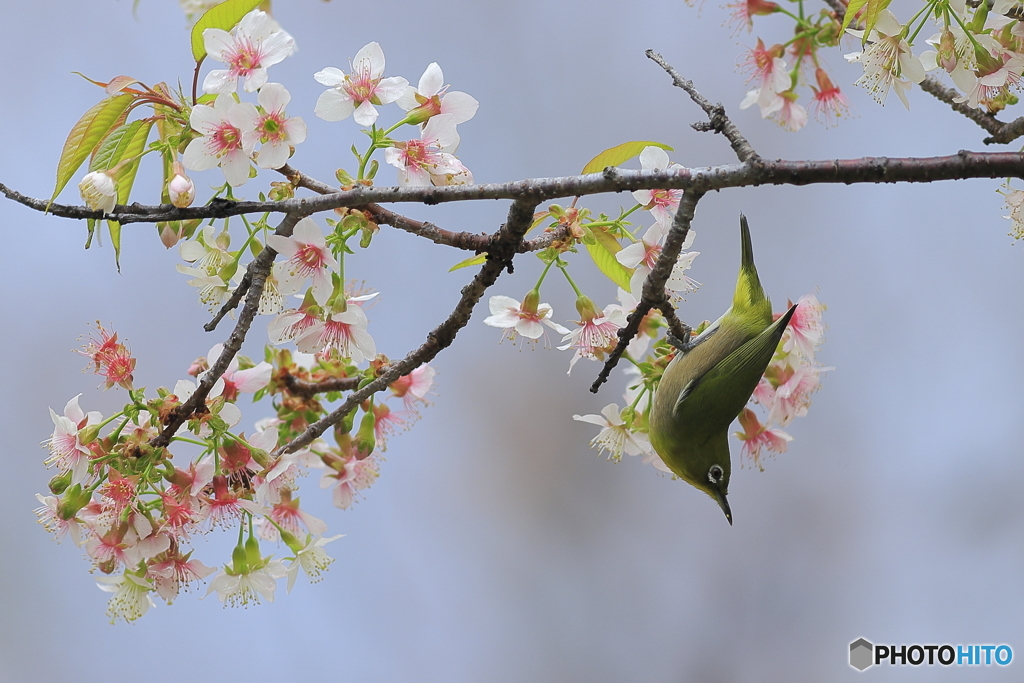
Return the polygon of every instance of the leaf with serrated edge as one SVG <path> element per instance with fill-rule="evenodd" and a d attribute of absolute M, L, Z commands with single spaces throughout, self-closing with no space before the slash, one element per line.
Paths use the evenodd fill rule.
<path fill-rule="evenodd" d="M 634 141 L 624 143 L 603 151 L 586 164 L 582 171 L 582 174 L 601 172 L 605 167 L 618 166 L 639 155 L 647 146 L 654 146 L 669 151 L 674 151 L 672 147 L 665 144 L 651 141 Z"/>
<path fill-rule="evenodd" d="M 247 14 L 260 5 L 263 0 L 228 0 L 213 7 L 203 14 L 193 27 L 191 34 L 191 45 L 194 58 L 198 62 L 203 60 L 207 54 L 203 37 L 203 30 L 213 28 L 229 31 Z"/>
<path fill-rule="evenodd" d="M 74 174 L 89 155 L 118 123 L 133 98 L 126 94 L 104 99 L 85 113 L 72 129 L 63 147 L 57 169 L 57 182 L 50 201 L 55 200 Z"/>

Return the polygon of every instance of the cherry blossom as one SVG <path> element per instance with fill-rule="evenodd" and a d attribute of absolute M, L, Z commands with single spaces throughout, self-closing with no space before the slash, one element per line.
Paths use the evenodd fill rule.
<path fill-rule="evenodd" d="M 558 347 L 559 350 L 575 349 L 575 353 L 570 362 L 568 374 L 580 357 L 595 360 L 603 359 L 605 353 L 611 350 L 617 341 L 617 331 L 625 325 L 625 317 L 620 307 L 614 304 L 607 306 L 602 313 L 598 311 L 592 301 L 586 296 L 580 296 L 577 300 L 577 309 L 581 316 L 577 328 L 564 336 L 562 341 L 566 343 Z"/>
<path fill-rule="evenodd" d="M 250 178 L 250 157 L 253 151 L 254 139 L 244 134 L 255 129 L 260 116 L 254 105 L 244 102 L 236 102 L 230 94 L 219 94 L 212 106 L 199 104 L 194 107 L 190 116 L 190 126 L 201 136 L 190 141 L 183 155 L 183 164 L 187 169 L 199 171 L 220 166 L 228 183 L 233 186 L 240 186 Z"/>
<path fill-rule="evenodd" d="M 619 461 L 624 453 L 631 456 L 645 455 L 651 452 L 652 448 L 646 434 L 639 432 L 634 432 L 626 425 L 621 416 L 621 412 L 617 404 L 611 402 L 601 410 L 601 415 L 572 415 L 575 420 L 600 426 L 601 430 L 598 435 L 591 440 L 590 445 L 601 453 L 608 451 L 610 460 Z"/>
<path fill-rule="evenodd" d="M 233 566 L 224 568 L 210 583 L 207 596 L 216 591 L 220 602 L 227 606 L 246 606 L 251 603 L 259 604 L 261 596 L 269 602 L 273 602 L 277 579 L 282 578 L 287 574 L 287 570 L 281 562 L 264 558 L 252 566 L 245 562 L 243 567 Z"/>
<path fill-rule="evenodd" d="M 132 389 L 133 375 L 137 360 L 132 356 L 126 344 L 118 342 L 116 333 L 110 332 L 97 322 L 98 336 L 91 337 L 88 344 L 78 353 L 90 359 L 93 363 L 93 372 L 106 378 L 105 385 L 108 389 L 116 385 L 120 386 L 126 389 Z"/>
<path fill-rule="evenodd" d="M 174 171 L 174 175 L 168 182 L 167 189 L 170 200 L 173 205 L 178 208 L 185 208 L 190 207 L 195 198 L 195 187 L 191 179 L 186 176 L 181 162 L 175 161 L 173 165 Z"/>
<path fill-rule="evenodd" d="M 296 223 L 292 236 L 269 235 L 266 243 L 287 258 L 285 277 L 280 280 L 279 286 L 282 293 L 288 294 L 297 292 L 308 276 L 312 282 L 313 299 L 320 305 L 324 306 L 334 291 L 330 272 L 338 268 L 338 263 L 327 246 L 324 235 L 313 219 L 306 217 Z"/>
<path fill-rule="evenodd" d="M 909 110 L 909 102 L 905 91 L 911 87 L 911 83 L 919 83 L 924 79 L 925 71 L 920 59 L 913 54 L 909 45 L 903 35 L 903 28 L 891 11 L 884 9 L 878 15 L 877 22 L 868 39 L 868 46 L 861 52 L 851 53 L 845 56 L 848 61 L 861 63 L 865 72 L 854 84 L 866 89 L 878 103 L 883 104 L 890 89 L 895 85 L 897 94 Z M 859 38 L 863 36 L 863 31 L 846 30 Z"/>
<path fill-rule="evenodd" d="M 815 72 L 818 87 L 811 86 L 814 93 L 814 98 L 812 106 L 816 119 L 823 122 L 827 127 L 838 123 L 837 119 L 849 114 L 849 103 L 838 87 L 834 85 L 823 69 L 817 68 Z"/>
<path fill-rule="evenodd" d="M 448 185 L 447 176 L 459 174 L 466 170 L 459 160 L 446 150 L 454 150 L 460 142 L 452 115 L 443 114 L 431 117 L 422 130 L 420 139 L 400 142 L 385 150 L 385 161 L 398 169 L 398 180 L 401 185 L 414 186 Z"/>
<path fill-rule="evenodd" d="M 403 400 L 405 410 L 415 414 L 419 405 L 430 405 L 425 397 L 432 389 L 437 369 L 425 364 L 418 367 L 408 374 L 401 377 L 390 385 L 389 388 L 395 396 Z"/>
<path fill-rule="evenodd" d="M 110 618 L 111 623 L 115 623 L 119 618 L 127 622 L 131 622 L 143 616 L 149 608 L 155 606 L 151 596 L 153 588 L 149 582 L 133 573 L 127 571 L 118 576 L 103 576 L 97 577 L 97 586 L 104 591 L 114 593 L 108 603 L 107 614 Z"/>
<path fill-rule="evenodd" d="M 322 578 L 322 574 L 334 561 L 322 547 L 327 544 L 343 536 L 337 535 L 325 538 L 319 535 L 307 534 L 306 543 L 296 551 L 296 559 L 291 562 L 287 569 L 288 574 L 287 591 L 290 592 L 296 579 L 298 571 L 301 568 L 311 583 L 318 583 Z"/>
<path fill-rule="evenodd" d="M 667 227 L 657 222 L 647 230 L 641 240 L 626 246 L 614 255 L 619 263 L 633 271 L 630 281 L 630 294 L 637 300 L 641 299 L 643 285 L 647 277 L 653 270 L 662 251 L 662 244 L 667 234 Z M 689 252 L 681 251 L 666 283 L 666 289 L 678 292 L 696 291 L 700 283 L 690 278 L 685 273 L 692 265 L 694 259 L 701 252 Z M 692 245 L 697 231 L 689 230 L 680 249 L 685 249 Z"/>
<path fill-rule="evenodd" d="M 367 332 L 368 319 L 359 306 L 351 305 L 344 310 L 333 314 L 325 320 L 318 321 L 296 337 L 295 342 L 298 349 L 305 353 L 326 353 L 333 348 L 343 358 L 351 359 L 355 364 L 376 357 L 376 348 L 374 340 Z"/>
<path fill-rule="evenodd" d="M 117 183 L 109 173 L 104 171 L 94 171 L 85 175 L 79 183 L 79 190 L 83 200 L 89 208 L 101 211 L 105 214 L 112 212 L 117 202 Z"/>
<path fill-rule="evenodd" d="M 671 225 L 682 196 L 682 190 L 666 189 L 655 189 L 653 190 L 637 190 L 632 192 L 633 198 L 651 212 L 657 222 L 667 230 Z M 656 146 L 648 146 L 643 149 L 639 156 L 640 162 L 643 170 L 670 170 L 683 167 L 678 164 L 670 164 L 668 155 L 666 151 Z"/>
<path fill-rule="evenodd" d="M 775 94 L 786 91 L 792 87 L 792 79 L 785 62 L 782 58 L 783 50 L 780 45 L 774 45 L 770 48 L 765 48 L 763 41 L 759 38 L 756 47 L 752 49 L 741 66 L 751 74 L 748 81 L 757 83 L 757 102 L 762 106 L 767 106 Z"/>
<path fill-rule="evenodd" d="M 254 130 L 243 131 L 244 144 L 252 149 L 257 141 L 263 143 L 256 155 L 256 162 L 261 168 L 276 169 L 285 165 L 290 156 L 292 147 L 303 142 L 306 136 L 306 125 L 300 117 L 287 117 L 284 110 L 291 98 L 284 86 L 276 83 L 268 83 L 261 88 L 258 97 L 258 102 L 263 111 L 259 116 Z"/>
<path fill-rule="evenodd" d="M 450 115 L 454 124 L 460 124 L 472 119 L 480 105 L 476 99 L 465 93 L 457 91 L 448 92 L 444 81 L 443 72 L 435 61 L 428 66 L 419 80 L 417 88 L 407 88 L 397 100 L 398 105 L 409 114 L 407 118 L 410 123 L 423 123 L 438 115 Z"/>
<path fill-rule="evenodd" d="M 84 482 L 87 478 L 90 459 L 90 452 L 86 445 L 81 442 L 81 430 L 88 426 L 102 421 L 102 415 L 94 410 L 86 413 L 79 407 L 78 400 L 82 394 L 78 394 L 67 403 L 62 415 L 58 415 L 50 408 L 50 415 L 55 427 L 51 437 L 45 442 L 49 449 L 51 456 L 46 460 L 46 464 L 56 464 L 61 471 L 68 471 L 72 474 L 70 481 L 72 485 Z"/>
<path fill-rule="evenodd" d="M 371 486 L 379 475 L 379 469 L 377 461 L 374 456 L 358 459 L 353 456 L 348 458 L 339 469 L 329 469 L 322 476 L 320 482 L 320 488 L 325 489 L 333 486 L 332 496 L 333 504 L 340 509 L 348 509 L 356 499 L 358 492 Z"/>
<path fill-rule="evenodd" d="M 279 27 L 277 23 L 263 11 L 254 10 L 243 17 L 230 33 L 213 27 L 203 30 L 204 46 L 210 58 L 228 64 L 228 69 L 210 71 L 204 80 L 203 88 L 206 93 L 225 94 L 236 92 L 238 78 L 244 79 L 244 91 L 253 92 L 262 87 L 268 80 L 267 68 L 280 62 L 296 51 L 294 39 Z"/>
<path fill-rule="evenodd" d="M 527 294 L 522 304 L 516 300 L 503 295 L 492 296 L 489 301 L 490 316 L 484 319 L 484 324 L 504 330 L 504 337 L 514 340 L 518 336 L 535 341 L 544 334 L 543 323 L 563 336 L 569 334 L 569 330 L 551 320 L 552 308 L 549 304 L 539 302 L 539 292 L 535 288 Z"/>
<path fill-rule="evenodd" d="M 749 458 L 752 463 L 762 469 L 760 462 L 760 456 L 762 448 L 775 453 L 784 453 L 793 437 L 780 429 L 772 428 L 761 424 L 756 415 L 750 408 L 744 408 L 738 419 L 743 430 L 735 434 L 743 443 L 741 451 L 741 457 Z"/>
<path fill-rule="evenodd" d="M 379 114 L 374 105 L 396 102 L 408 88 L 408 81 L 401 77 L 383 78 L 385 63 L 384 53 L 377 42 L 371 42 L 359 50 L 353 60 L 351 73 L 347 74 L 334 67 L 328 67 L 313 75 L 318 82 L 331 88 L 320 95 L 314 110 L 318 117 L 328 121 L 340 121 L 352 115 L 357 124 L 371 127 L 376 121 Z"/>

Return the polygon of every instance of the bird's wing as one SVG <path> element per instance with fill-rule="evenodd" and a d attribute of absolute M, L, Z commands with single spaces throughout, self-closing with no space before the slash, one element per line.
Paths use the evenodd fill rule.
<path fill-rule="evenodd" d="M 755 337 L 743 344 L 703 374 L 687 383 L 675 403 L 673 412 L 678 417 L 684 405 L 693 404 L 702 411 L 722 412 L 723 420 L 727 415 L 729 422 L 742 410 L 768 365 L 795 310 L 795 305 L 789 311 Z M 714 392 L 708 391 L 707 387 L 715 387 Z"/>

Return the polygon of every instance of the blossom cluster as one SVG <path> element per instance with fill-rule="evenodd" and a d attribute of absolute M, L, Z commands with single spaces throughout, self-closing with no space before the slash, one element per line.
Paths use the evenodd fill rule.
<path fill-rule="evenodd" d="M 51 410 L 54 432 L 45 444 L 50 452 L 46 464 L 58 469 L 49 486 L 51 495 L 37 495 L 39 521 L 59 539 L 67 536 L 82 549 L 100 576 L 99 587 L 113 593 L 107 609 L 111 620 L 131 621 L 143 615 L 158 597 L 169 603 L 211 575 L 208 591 L 228 606 L 273 601 L 277 580 L 286 578 L 289 592 L 301 570 L 314 583 L 333 561 L 323 547 L 339 536 L 325 536 L 327 525 L 300 507 L 299 480 L 313 470 L 321 471 L 320 487 L 331 488 L 334 505 L 345 510 L 376 480 L 387 437 L 415 421 L 433 383 L 434 370 L 425 365 L 391 385 L 388 395 L 401 403 L 393 411 L 384 398 L 364 404 L 362 418 L 336 430 L 334 445 L 319 438 L 306 448 L 285 452 L 281 448 L 327 412 L 321 403 L 295 387 L 296 381 L 309 385 L 361 375 L 351 362 L 332 350 L 311 355 L 268 348 L 267 359 L 258 363 L 234 356 L 199 408 L 164 447 L 153 445 L 171 414 L 195 393 L 198 384 L 187 378 L 147 399 L 144 390 L 134 390 L 122 368 L 135 368 L 134 359 L 115 334 L 99 326 L 99 335 L 81 351 L 93 362 L 93 370 L 106 379 L 106 387 L 128 387 L 131 403 L 107 418 L 95 411 L 84 411 L 77 396 L 68 401 L 61 415 Z M 192 540 L 217 528 L 237 529 L 238 541 L 230 559 L 218 570 L 193 557 Z M 243 417 L 236 404 L 242 394 L 272 395 L 277 416 L 258 422 L 252 434 L 233 431 Z M 190 366 L 188 373 L 201 381 L 225 350 L 219 343 Z M 265 552 L 261 543 L 280 542 L 286 547 L 281 560 Z"/>
<path fill-rule="evenodd" d="M 1024 32 L 1019 1 L 997 0 L 993 3 L 967 3 L 962 0 L 929 2 L 906 23 L 901 22 L 891 10 L 874 8 L 871 3 L 851 2 L 845 16 L 823 10 L 818 16 L 803 12 L 802 4 L 798 16 L 775 3 L 762 0 L 739 0 L 731 5 L 735 26 L 752 30 L 754 17 L 784 13 L 797 24 L 792 39 L 769 47 L 758 37 L 756 46 L 748 51 L 743 63 L 754 86 L 741 103 L 741 109 L 758 104 L 762 117 L 772 117 L 788 130 L 798 130 L 807 123 L 807 111 L 799 102 L 798 86 L 805 84 L 812 90 L 812 107 L 817 117 L 828 125 L 849 112 L 849 102 L 822 66 L 820 49 L 837 46 L 845 33 L 858 38 L 862 49 L 845 55 L 848 61 L 862 65 L 863 74 L 854 84 L 863 87 L 882 105 L 892 89 L 909 109 L 908 91 L 930 72 L 947 74 L 959 93 L 953 101 L 994 114 L 1017 101 L 1024 64 Z M 929 24 L 935 25 L 935 32 L 925 30 Z"/>

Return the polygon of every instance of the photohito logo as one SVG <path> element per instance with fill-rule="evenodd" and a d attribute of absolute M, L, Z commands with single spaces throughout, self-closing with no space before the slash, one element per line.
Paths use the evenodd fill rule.
<path fill-rule="evenodd" d="M 980 645 L 933 645 L 874 645 L 862 637 L 850 643 L 849 665 L 861 672 L 872 666 L 886 663 L 892 666 L 899 665 L 926 665 L 989 666 L 993 665 L 1004 666 L 1011 664 L 1013 656 L 1012 648 L 1006 644 L 994 645 L 990 644 Z"/>

